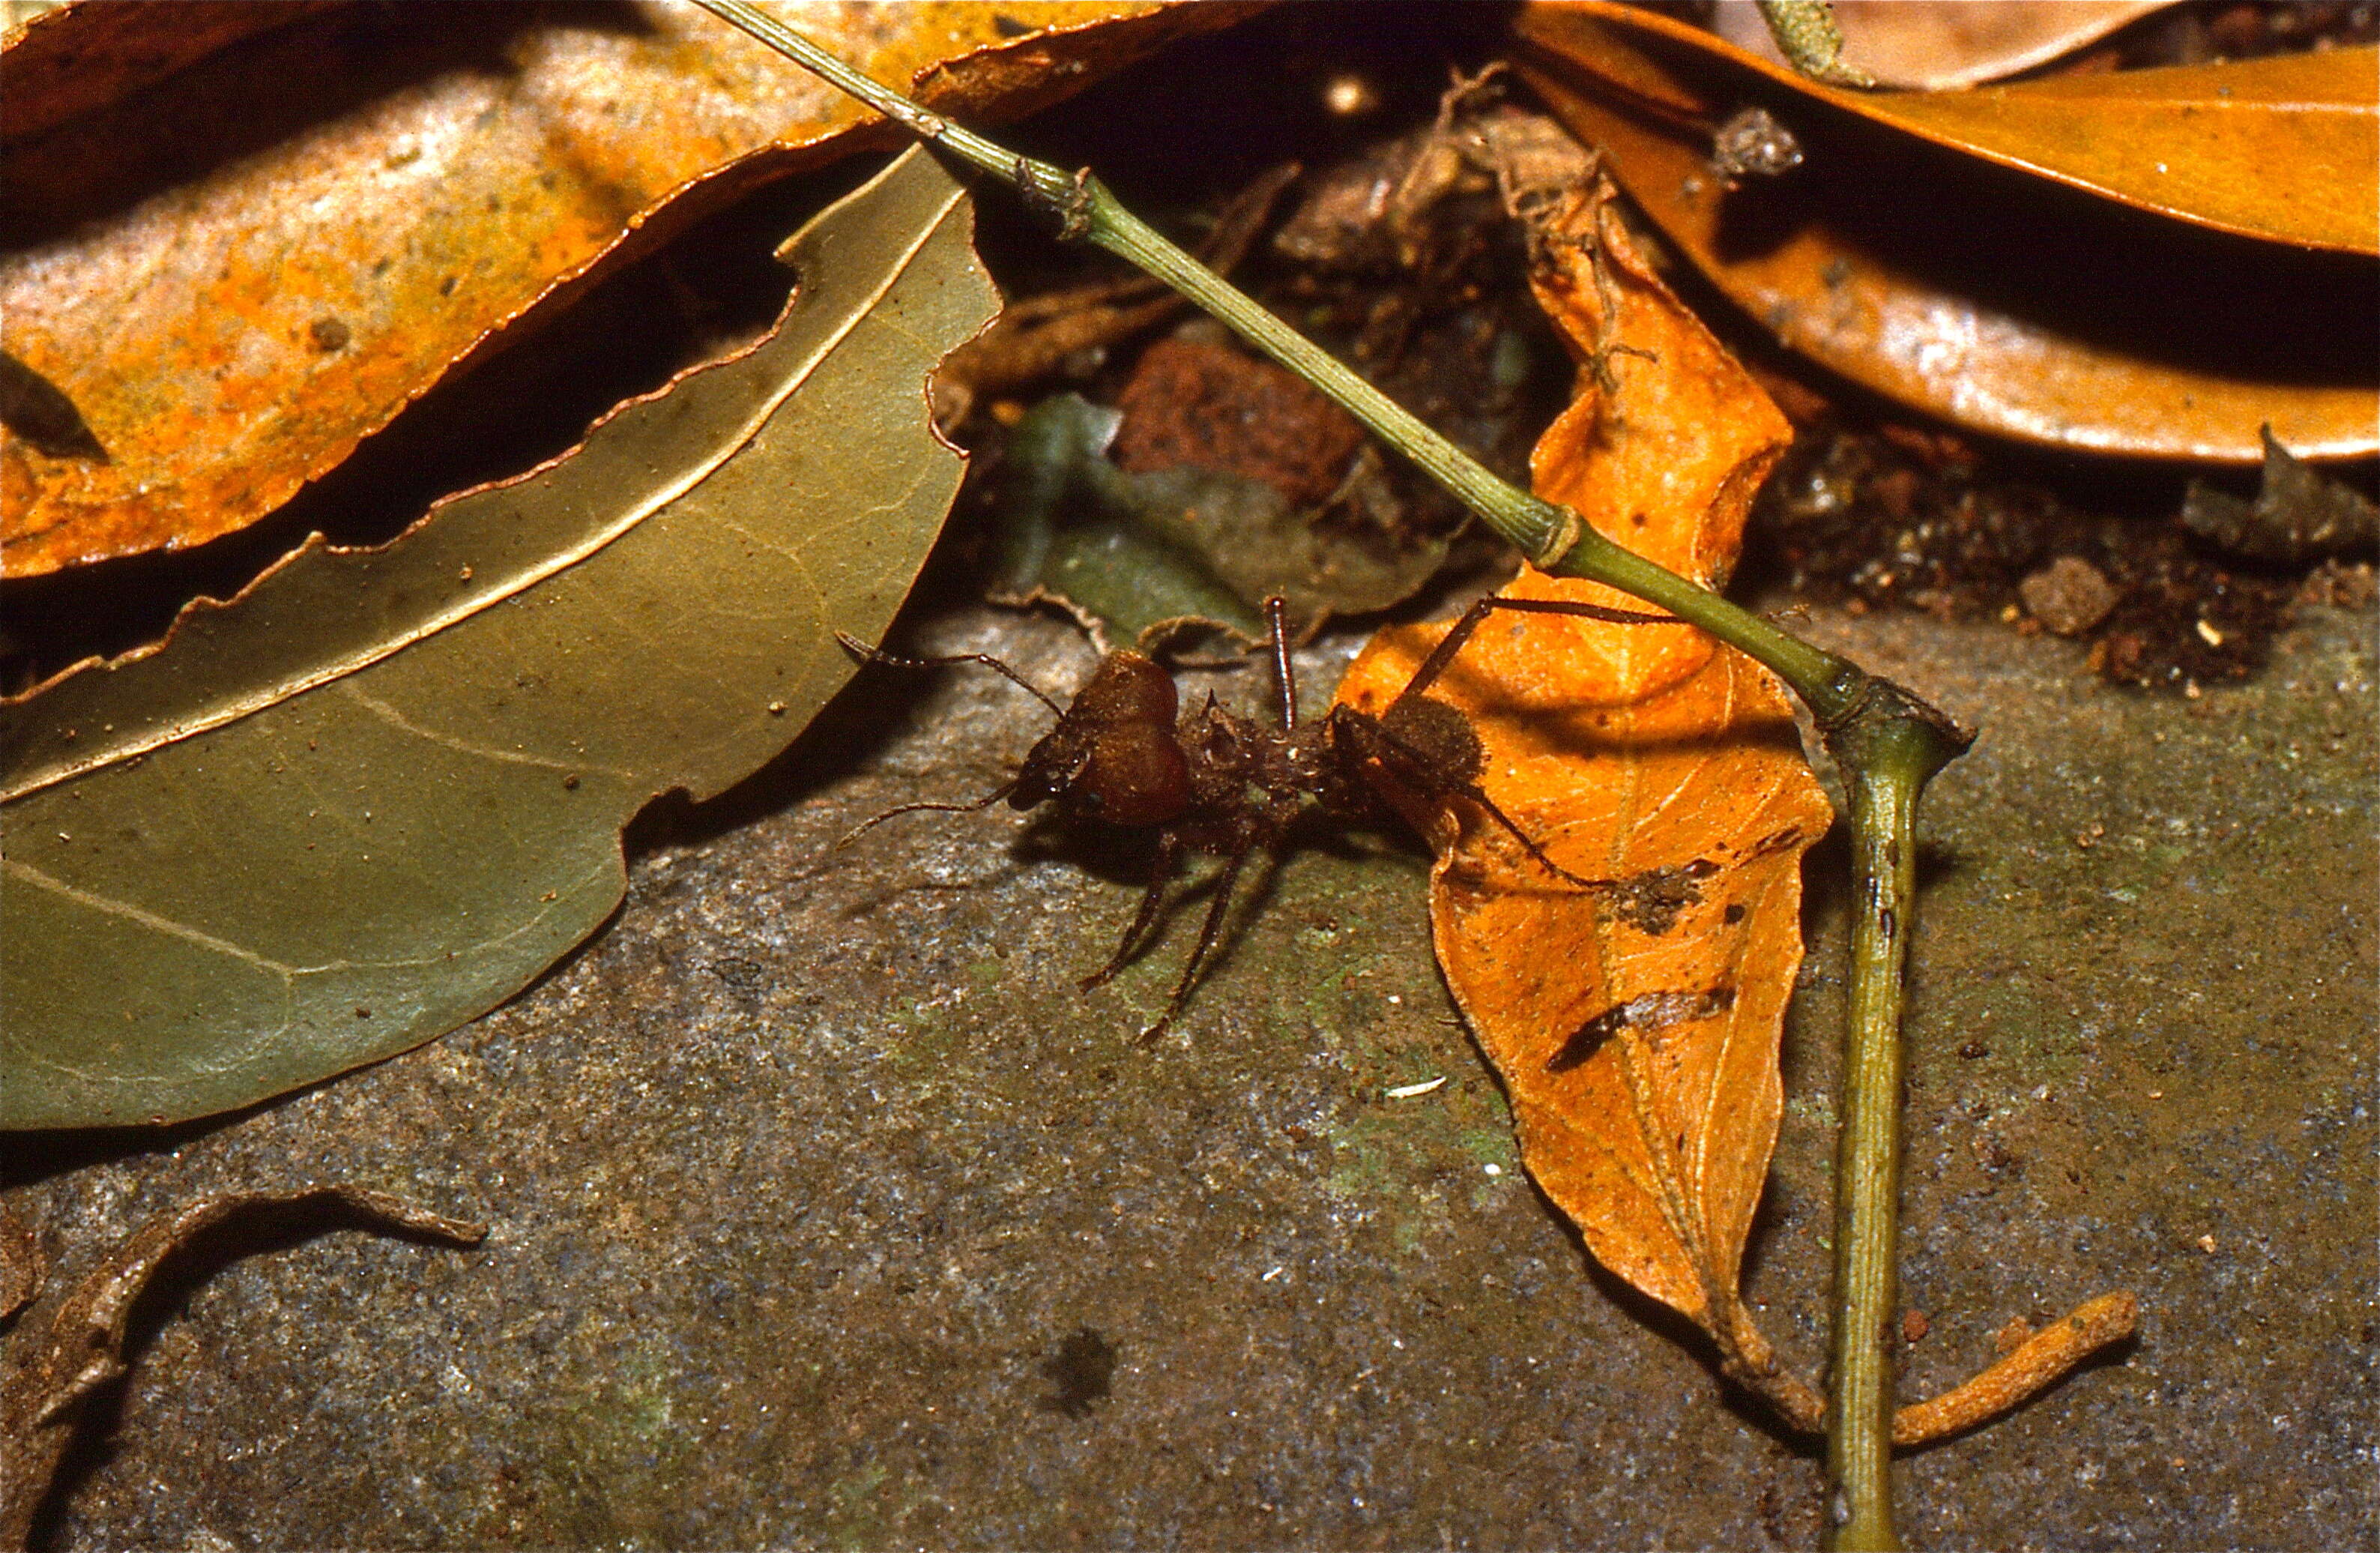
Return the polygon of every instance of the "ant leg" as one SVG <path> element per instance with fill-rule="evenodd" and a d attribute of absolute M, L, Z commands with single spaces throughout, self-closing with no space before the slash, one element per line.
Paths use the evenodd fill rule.
<path fill-rule="evenodd" d="M 1284 732 L 1295 733 L 1300 721 L 1296 688 L 1286 635 L 1284 599 L 1276 595 L 1267 599 L 1265 606 L 1270 627 L 1270 644 L 1276 682 L 1282 708 Z"/>
<path fill-rule="evenodd" d="M 1575 601 L 1509 599 L 1491 596 L 1480 599 L 1455 624 L 1429 654 L 1399 697 L 1419 696 L 1445 672 L 1459 650 L 1488 615 L 1497 610 L 1581 617 L 1616 624 L 1685 624 L 1676 616 L 1616 609 Z"/>
<path fill-rule="evenodd" d="M 1252 847 L 1245 847 L 1229 856 L 1201 928 L 1199 939 L 1160 1018 L 1138 1037 L 1138 1044 L 1148 1046 L 1160 1038 L 1187 999 L 1202 965 L 1219 937 L 1239 878 Z"/>
<path fill-rule="evenodd" d="M 979 800 L 963 804 L 923 802 L 900 806 L 875 816 L 846 833 L 833 844 L 836 849 L 844 847 L 872 828 L 894 817 L 911 812 L 929 811 L 962 813 L 981 811 L 1009 795 L 1016 787 L 1016 782 L 1013 780 Z"/>
<path fill-rule="evenodd" d="M 1182 850 L 1181 841 L 1171 830 L 1161 833 L 1159 856 L 1151 879 L 1134 918 L 1122 938 L 1112 957 L 1100 970 L 1079 983 L 1080 990 L 1088 991 L 1105 984 L 1130 960 L 1133 951 L 1152 923 L 1164 892 L 1177 867 Z"/>
<path fill-rule="evenodd" d="M 1065 710 L 1050 697 L 1025 679 L 1006 663 L 987 654 L 965 654 L 919 659 L 907 658 L 886 653 L 838 630 L 835 637 L 844 649 L 865 661 L 908 669 L 927 669 L 967 663 L 977 663 L 992 669 L 1037 698 L 1062 719 Z"/>

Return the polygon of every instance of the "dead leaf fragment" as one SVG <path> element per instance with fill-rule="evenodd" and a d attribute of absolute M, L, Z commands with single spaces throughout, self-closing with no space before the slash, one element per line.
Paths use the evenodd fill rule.
<path fill-rule="evenodd" d="M 2139 1328 L 2140 1311 L 2137 1296 L 2127 1291 L 2098 1296 L 2035 1333 L 2020 1317 L 2012 1319 L 1994 1339 L 2002 1356 L 1980 1374 L 1937 1398 L 1899 1409 L 1893 1418 L 1893 1445 L 1907 1449 L 1972 1429 L 2036 1395 L 2095 1353 L 2132 1337 Z"/>
<path fill-rule="evenodd" d="M 1649 12 L 1587 0 L 1541 0 L 1522 13 L 1523 74 L 1577 135 L 1608 150 L 1615 174 L 1650 217 L 1730 297 L 1788 345 L 1878 392 L 1979 431 L 2078 450 L 2245 464 L 2262 456 L 2259 423 L 2310 458 L 2354 457 L 2380 448 L 2380 394 L 2367 342 L 2380 326 L 2368 256 L 2380 243 L 2374 51 L 2357 50 L 1944 93 L 1864 94 L 1837 91 L 1756 61 L 1703 32 Z M 1714 131 L 1748 103 L 1771 110 L 1797 137 L 1807 164 L 1728 191 L 1707 167 Z M 2193 224 L 2142 219 L 2134 208 Z"/>
<path fill-rule="evenodd" d="M 1438 683 L 1476 730 L 1485 758 L 1480 786 L 1566 870 L 1608 882 L 1584 891 L 1550 879 L 1506 834 L 1463 803 L 1439 809 L 1390 794 L 1438 849 L 1431 899 L 1434 940 L 1450 989 L 1510 1093 L 1524 1163 L 1606 1268 L 1692 1320 L 1713 1340 L 1724 1369 L 1796 1430 L 1823 1428 L 1824 1399 L 1779 1359 L 1740 1296 L 1741 1258 L 1778 1134 L 1781 1025 L 1800 965 L 1801 857 L 1833 822 L 1832 807 L 1804 762 L 1782 685 L 1750 659 L 1685 626 L 1627 625 L 1533 614 L 1482 629 Z M 1791 438 L 1784 419 L 1747 374 L 1663 285 L 1607 211 L 1613 188 L 1604 180 L 1548 212 L 1532 284 L 1581 362 L 1575 402 L 1543 437 L 1532 459 L 1538 494 L 1575 510 L 1603 534 L 1707 586 L 1732 565 L 1752 497 Z M 2095 1301 L 1965 1385 L 1896 1415 L 1895 1441 L 1911 1445 L 1966 1429 L 2022 1401 L 2137 1326 L 2137 1301 L 2121 1292 Z M 1350 669 L 1338 698 L 1377 715 L 1402 691 L 1444 627 L 1384 630 Z M 1633 603 L 1610 589 L 1524 569 L 1505 596 Z"/>
<path fill-rule="evenodd" d="M 2132 21 L 2175 4 L 2177 0 L 1832 0 L 1832 9 L 1843 41 L 1843 59 L 1884 87 L 1939 91 L 1969 86 L 2025 71 L 2086 46 Z M 1710 29 L 1735 46 L 1783 67 L 1788 67 L 1754 0 L 1718 0 Z"/>
<path fill-rule="evenodd" d="M 501 347 L 509 326 L 530 333 L 600 277 L 759 186 L 868 144 L 869 112 L 694 7 L 644 1 L 604 7 L 197 6 L 80 6 L 30 26 L 10 41 L 7 100 L 30 128 L 0 146 L 0 202 L 9 233 L 0 249 L 0 298 L 13 351 L 72 396 L 114 462 L 62 462 L 0 437 L 0 563 L 8 576 L 208 540 L 271 513 L 450 370 Z M 978 119 L 1002 119 L 1056 100 L 1171 37 L 1235 20 L 1245 5 L 1163 6 L 1149 0 L 852 6 L 819 2 L 784 6 L 791 21 L 880 79 L 917 85 L 926 103 Z M 117 61 L 156 51 L 203 55 L 161 79 L 128 63 L 102 78 L 128 95 L 72 103 L 67 77 L 19 103 L 18 62 L 60 56 L 65 34 L 86 37 Z M 182 30 L 202 24 L 231 33 L 187 48 Z"/>
<path fill-rule="evenodd" d="M 2167 216 L 2267 241 L 2369 255 L 2380 252 L 2380 50 L 2353 48 L 2217 64 L 2058 77 L 1968 91 L 1857 92 L 1815 81 L 1682 22 L 1607 0 L 1532 0 L 1518 24 L 1523 40 L 1543 60 L 1558 58 L 1625 90 L 1644 106 L 1672 117 L 1708 119 L 1711 98 L 1730 92 L 1824 105 L 1961 153 Z"/>
<path fill-rule="evenodd" d="M 9 932 L 0 1047 L 0 1127 L 54 1127 L 176 1120 L 239 1106 L 419 1044 L 506 998 L 603 921 L 625 888 L 618 831 L 658 793 L 715 794 L 775 755 L 853 672 L 833 633 L 880 636 L 939 528 L 957 485 L 961 460 L 927 425 L 926 381 L 941 357 L 988 322 L 997 301 L 971 250 L 965 195 L 930 158 L 916 151 L 807 225 L 791 247 L 802 282 L 777 329 L 751 350 L 618 409 L 577 450 L 518 479 L 455 497 L 391 545 L 359 552 L 302 547 L 229 604 L 193 606 L 159 648 L 75 670 L 0 708 L 0 794 L 10 839 L 0 884 Z"/>
<path fill-rule="evenodd" d="M 26 1547 L 33 1519 L 70 1442 L 83 1402 L 126 1372 L 126 1336 L 135 1304 L 168 1259 L 225 1223 L 273 1211 L 313 1209 L 341 1211 L 370 1228 L 461 1245 L 478 1244 L 486 1235 L 486 1225 L 436 1214 L 388 1193 L 356 1185 L 329 1183 L 281 1191 L 227 1194 L 201 1199 L 169 1216 L 153 1219 L 118 1246 L 45 1315 L 38 1309 L 9 1338 L 5 1376 L 0 1376 L 0 1549 Z"/>
<path fill-rule="evenodd" d="M 1830 807 L 1803 761 L 1782 687 L 1760 666 L 1691 629 L 1533 616 L 1512 625 L 1490 619 L 1441 681 L 1443 698 L 1471 717 L 1488 757 L 1481 784 L 1565 868 L 1614 884 L 1585 892 L 1552 880 L 1480 815 L 1416 814 L 1441 847 L 1431 892 L 1435 940 L 1450 988 L 1511 1092 L 1524 1162 L 1607 1268 L 1709 1332 L 1728 1369 L 1802 1429 L 1819 1426 L 1819 1399 L 1779 1366 L 1736 1292 L 1743 1243 L 1764 1183 L 1781 1104 L 1777 1046 L 1799 958 L 1800 855 L 1832 824 Z M 1783 419 L 1696 320 L 1672 299 L 1608 214 L 1609 184 L 1576 191 L 1549 216 L 1535 281 L 1541 303 L 1583 359 L 1577 401 L 1545 435 L 1533 459 L 1538 494 L 1571 506 L 1604 535 L 1706 584 L 1732 566 L 1751 496 L 1791 437 Z M 1340 699 L 1377 713 L 1401 690 L 1442 627 L 1384 631 L 1349 673 Z M 1623 608 L 1635 601 L 1598 586 L 1524 572 L 1511 596 L 1573 598 Z M 1628 882 L 1689 881 L 1651 916 L 1629 907 Z"/>
<path fill-rule="evenodd" d="M 2180 514 L 2183 526 L 2227 550 L 2257 560 L 2291 564 L 2370 547 L 2380 540 L 2380 508 L 2350 486 L 2313 468 L 2279 443 L 2267 425 L 2262 431 L 2265 455 L 2259 491 L 2250 504 L 2194 479 Z"/>
<path fill-rule="evenodd" d="M 7 91 L 0 95 L 0 140 L 15 140 L 128 96 L 244 38 L 298 21 L 337 4 L 339 0 L 280 0 L 266 6 L 249 0 L 168 0 L 134 6 L 92 0 L 71 0 L 39 12 L 0 41 L 0 56 L 6 63 Z"/>
<path fill-rule="evenodd" d="M 1137 474 L 1189 467 L 1235 474 L 1269 484 L 1292 502 L 1318 504 L 1339 486 L 1366 433 L 1354 418 L 1294 373 L 1225 345 L 1176 338 L 1159 341 L 1147 349 L 1118 399 L 1123 416 L 1112 451 L 1116 464 L 1128 473 Z"/>

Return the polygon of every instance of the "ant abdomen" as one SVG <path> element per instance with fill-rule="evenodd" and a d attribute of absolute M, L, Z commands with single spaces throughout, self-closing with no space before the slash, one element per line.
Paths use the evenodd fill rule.
<path fill-rule="evenodd" d="M 1067 714 L 1095 724 L 1147 723 L 1172 729 L 1178 714 L 1178 695 L 1172 676 L 1152 660 L 1135 651 L 1121 650 L 1109 654 L 1091 679 L 1075 696 Z"/>

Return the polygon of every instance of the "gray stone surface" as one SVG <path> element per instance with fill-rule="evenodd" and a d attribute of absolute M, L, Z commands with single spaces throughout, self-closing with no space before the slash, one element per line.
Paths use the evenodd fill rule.
<path fill-rule="evenodd" d="M 916 696 L 879 678 L 792 757 L 710 810 L 655 823 L 619 918 L 514 1003 L 418 1052 L 230 1121 L 152 1139 L 12 1144 L 12 1195 L 67 1277 L 148 1217 L 204 1192 L 334 1177 L 372 1182 L 494 1226 L 475 1252 L 335 1231 L 213 1263 L 162 1300 L 110 1430 L 81 1456 L 45 1524 L 53 1547 L 1754 1547 L 1815 1544 L 1816 1464 L 1730 1405 L 1697 1347 L 1588 1268 L 1575 1238 L 1518 1173 L 1497 1086 L 1453 1019 L 1426 947 L 1423 861 L 1390 837 L 1330 841 L 1292 857 L 1167 1042 L 1135 1048 L 1196 923 L 1177 911 L 1162 945 L 1105 990 L 1075 994 L 1132 906 L 1133 862 L 993 812 L 898 819 L 838 853 L 834 837 L 890 804 L 987 791 L 1046 715 L 990 675 L 959 673 Z M 1930 1393 L 1983 1364 L 1998 1326 L 2129 1285 L 2148 1310 L 2143 1341 L 2003 1423 L 1907 1462 L 1902 1523 L 1918 1547 L 2298 1548 L 2373 1545 L 2374 746 L 2371 617 L 2322 614 L 2287 638 L 2269 675 L 2192 701 L 2135 698 L 2081 678 L 2073 648 L 1907 618 L 1805 623 L 1987 728 L 1931 796 L 1909 1106 L 1905 1294 L 1932 1322 L 1908 1356 L 1908 1394 Z M 1772 1337 L 1807 1371 L 1820 1355 L 1844 851 L 1830 842 L 1812 864 L 1815 949 L 1789 1037 L 1789 1110 L 1751 1283 Z M 997 649 L 1058 684 L 1089 666 L 1080 640 L 1049 623 L 967 613 L 931 623 L 938 649 Z M 1110 1397 L 1068 1409 L 1050 1361 L 1084 1328 L 1114 1351 Z"/>

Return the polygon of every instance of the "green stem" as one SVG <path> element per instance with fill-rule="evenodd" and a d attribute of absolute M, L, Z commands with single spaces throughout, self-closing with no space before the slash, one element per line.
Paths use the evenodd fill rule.
<path fill-rule="evenodd" d="M 952 124 L 868 78 L 743 0 L 696 1 L 959 158 L 1015 188 L 1027 204 L 1056 222 L 1062 237 L 1092 241 L 1162 280 L 1325 394 L 1433 477 L 1546 570 L 1604 583 L 1656 604 L 1734 646 L 1779 673 L 1809 705 L 1851 790 L 1856 881 L 1864 902 L 1855 930 L 1838 1196 L 1834 1398 L 1829 1412 L 1829 1461 L 1841 1512 L 1829 1544 L 1842 1549 L 1893 1547 L 1889 1473 L 1891 1375 L 1886 1331 L 1894 1306 L 1901 980 L 1913 895 L 1913 813 L 1925 783 L 1966 747 L 1970 735 L 1920 698 L 1595 533 L 1573 513 L 1509 484 L 1122 207 L 1095 177 L 1020 156 Z"/>
<path fill-rule="evenodd" d="M 1828 1426 L 1830 1520 L 1827 1547 L 1845 1552 L 1899 1548 L 1891 1511 L 1890 1454 L 1893 1405 L 1892 1325 L 1897 1304 L 1897 1223 L 1902 1061 L 1900 1021 L 1904 968 L 1914 899 L 1913 813 L 1922 787 L 1947 757 L 1922 720 L 1895 718 L 1845 734 L 1837 743 L 1838 761 L 1849 791 L 1855 879 L 1862 888 L 1854 907 L 1836 1187 L 1835 1308 Z"/>

